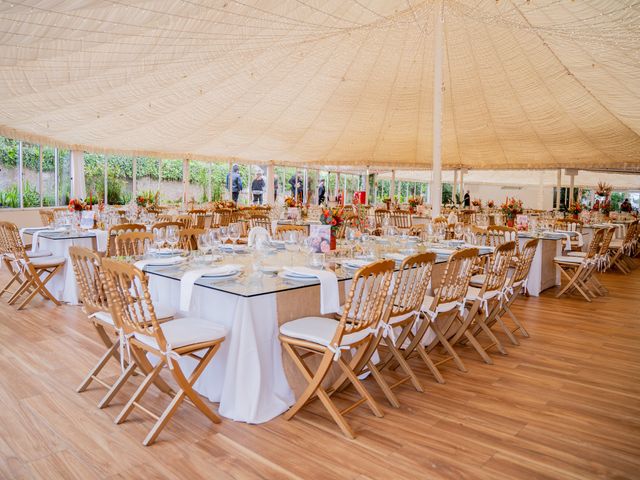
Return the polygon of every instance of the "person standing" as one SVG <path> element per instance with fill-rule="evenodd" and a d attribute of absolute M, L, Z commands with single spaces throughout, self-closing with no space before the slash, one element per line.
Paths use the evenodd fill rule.
<path fill-rule="evenodd" d="M 232 170 L 227 176 L 227 188 L 232 194 L 232 201 L 237 205 L 238 200 L 240 192 L 243 190 L 243 185 L 241 177 L 239 171 L 239 167 L 237 164 L 233 164 Z"/>
<path fill-rule="evenodd" d="M 467 190 L 464 196 L 464 200 L 463 202 L 464 208 L 470 208 L 471 204 L 470 194 L 469 190 Z"/>
<path fill-rule="evenodd" d="M 262 176 L 262 172 L 258 171 L 253 181 L 252 182 L 251 187 L 253 198 L 253 205 L 259 204 L 260 206 L 263 202 L 263 195 L 265 187 L 265 181 Z"/>
<path fill-rule="evenodd" d="M 274 203 L 277 202 L 278 190 L 278 175 L 276 174 L 274 174 L 274 182 L 273 187 L 274 191 L 273 198 Z"/>
<path fill-rule="evenodd" d="M 318 205 L 320 205 L 324 204 L 325 200 L 326 191 L 325 187 L 325 183 L 324 179 L 320 179 L 318 189 Z"/>
<path fill-rule="evenodd" d="M 298 172 L 290 178 L 288 183 L 289 183 L 291 190 L 291 195 L 297 202 L 301 202 L 304 195 L 303 185 L 302 178 L 302 172 Z"/>

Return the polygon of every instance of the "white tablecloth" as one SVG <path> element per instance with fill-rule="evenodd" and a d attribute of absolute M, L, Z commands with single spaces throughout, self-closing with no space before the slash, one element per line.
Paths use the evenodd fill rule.
<path fill-rule="evenodd" d="M 76 281 L 69 255 L 69 247 L 73 245 L 93 249 L 93 238 L 61 239 L 48 239 L 40 236 L 39 241 L 39 248 L 45 250 L 51 251 L 53 255 L 66 258 L 67 260 L 64 265 L 61 272 L 51 279 L 47 285 L 50 292 L 60 301 L 75 305 L 79 303 Z"/>
<path fill-rule="evenodd" d="M 560 285 L 561 280 L 559 270 L 553 262 L 553 258 L 549 256 L 543 256 L 543 242 L 555 242 L 555 252 L 554 256 L 558 256 L 562 255 L 563 240 L 541 240 L 538 243 L 535 255 L 531 267 L 526 287 L 530 296 L 538 296 L 546 288 L 548 288 L 552 285 L 544 285 L 544 279 L 555 274 L 555 285 Z M 527 238 L 519 238 L 519 247 L 521 250 L 525 243 L 531 239 Z M 547 269 L 553 269 L 553 273 L 545 271 Z"/>
<path fill-rule="evenodd" d="M 294 402 L 294 394 L 287 381 L 282 363 L 281 347 L 278 338 L 278 326 L 276 294 L 267 294 L 250 298 L 242 297 L 206 288 L 196 285 L 193 292 L 189 314 L 226 326 L 229 332 L 219 351 L 195 385 L 195 390 L 213 402 L 219 402 L 219 414 L 232 420 L 253 423 L 266 422 L 287 410 Z M 171 306 L 179 311 L 180 291 L 178 281 L 149 274 L 149 286 L 154 303 Z M 195 366 L 195 359 L 185 358 L 180 361 L 188 374 Z"/>

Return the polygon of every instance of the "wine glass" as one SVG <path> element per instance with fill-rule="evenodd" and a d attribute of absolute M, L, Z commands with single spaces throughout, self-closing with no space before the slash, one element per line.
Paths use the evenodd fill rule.
<path fill-rule="evenodd" d="M 215 250 L 219 251 L 221 244 L 220 232 L 219 229 L 212 229 L 208 231 L 209 239 L 209 243 L 211 247 L 217 249 Z"/>
<path fill-rule="evenodd" d="M 222 245 L 224 246 L 229 239 L 229 231 L 227 226 L 221 226 L 219 229 L 219 235 Z"/>
<path fill-rule="evenodd" d="M 179 241 L 179 234 L 178 229 L 174 226 L 170 226 L 172 225 L 166 227 L 166 242 L 168 243 L 172 250 L 175 249 L 175 248 Z"/>
<path fill-rule="evenodd" d="M 285 247 L 286 251 L 290 252 L 291 266 L 294 262 L 294 254 L 298 249 L 298 236 L 296 231 L 286 231 L 285 234 Z"/>
<path fill-rule="evenodd" d="M 231 223 L 228 228 L 228 234 L 234 245 L 236 245 L 240 237 L 240 225 L 237 223 Z M 235 247 L 234 249 L 234 255 L 235 253 Z"/>
<path fill-rule="evenodd" d="M 464 229 L 464 225 L 461 223 L 459 222 L 455 224 L 454 229 L 454 234 L 456 239 L 461 240 Z"/>
<path fill-rule="evenodd" d="M 211 248 L 210 240 L 210 236 L 209 234 L 205 232 L 205 233 L 199 235 L 198 238 L 198 250 L 202 255 L 205 261 L 206 261 L 206 256 L 209 252 Z"/>
<path fill-rule="evenodd" d="M 161 249 L 166 239 L 165 232 L 166 234 L 165 229 L 154 229 L 153 231 L 154 239 L 154 243 L 156 247 L 157 250 Z"/>

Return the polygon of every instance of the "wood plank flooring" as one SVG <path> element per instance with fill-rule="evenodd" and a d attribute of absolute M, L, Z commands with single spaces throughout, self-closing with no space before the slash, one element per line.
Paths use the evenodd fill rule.
<path fill-rule="evenodd" d="M 347 416 L 359 437 L 354 441 L 345 439 L 317 401 L 288 423 L 280 418 L 258 426 L 225 420 L 215 427 L 190 405 L 184 404 L 152 448 L 140 444 L 151 426 L 151 419 L 135 412 L 125 424 L 116 427 L 112 422 L 127 396 L 120 395 L 109 409 L 98 410 L 95 406 L 104 391 L 95 387 L 80 395 L 73 390 L 102 352 L 101 344 L 78 307 L 59 307 L 37 300 L 21 313 L 0 300 L 0 478 L 90 479 L 94 478 L 337 479 L 473 479 L 530 478 L 549 479 L 640 478 L 640 268 L 627 277 L 615 272 L 600 276 L 611 294 L 590 304 L 577 297 L 555 299 L 553 289 L 541 297 L 521 299 L 514 309 L 532 334 L 517 347 L 508 347 L 507 357 L 492 351 L 493 365 L 485 365 L 470 348 L 460 349 L 469 373 L 461 373 L 450 363 L 441 368 L 447 384 L 437 385 L 424 368 L 418 368 L 426 391 L 423 395 L 408 387 L 397 390 L 402 408 L 394 409 L 384 403 L 380 390 L 370 387 L 385 410 L 385 418 L 377 419 L 364 407 Z M 145 400 L 158 412 L 166 405 L 166 398 L 151 391 Z M 128 395 L 140 380 L 139 376 L 125 388 Z M 115 376 L 119 370 L 114 362 L 108 372 Z"/>

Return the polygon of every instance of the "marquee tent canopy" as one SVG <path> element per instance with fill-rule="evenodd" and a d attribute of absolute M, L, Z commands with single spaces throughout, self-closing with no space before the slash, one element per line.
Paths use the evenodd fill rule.
<path fill-rule="evenodd" d="M 500 169 L 578 167 L 640 170 L 640 2 L 632 0 L 444 0 L 253 0 L 208 1 L 202 0 L 14 0 L 0 2 L 0 134 L 43 143 L 87 150 L 210 160 L 232 159 L 257 163 L 422 168 L 431 166 L 433 135 L 434 24 L 440 15 L 444 19 L 442 168 Z"/>

